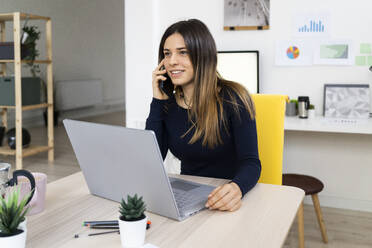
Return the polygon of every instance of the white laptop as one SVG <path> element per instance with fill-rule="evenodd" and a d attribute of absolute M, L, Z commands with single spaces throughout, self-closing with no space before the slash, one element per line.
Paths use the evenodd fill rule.
<path fill-rule="evenodd" d="M 181 221 L 203 209 L 209 194 L 215 187 L 211 186 L 173 178 L 168 178 L 164 166 L 154 131 L 132 129 L 123 127 L 100 124 L 71 120 L 63 120 L 69 138 L 91 194 L 119 202 L 128 195 L 132 195 L 136 193 L 144 199 L 148 211 L 164 216 Z"/>

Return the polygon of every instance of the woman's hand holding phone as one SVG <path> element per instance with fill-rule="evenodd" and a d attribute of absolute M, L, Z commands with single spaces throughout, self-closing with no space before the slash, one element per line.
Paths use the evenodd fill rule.
<path fill-rule="evenodd" d="M 152 81 L 153 93 L 153 97 L 160 100 L 165 100 L 169 98 L 160 88 L 160 81 L 165 81 L 167 78 L 165 76 L 166 71 L 164 67 L 164 58 L 155 69 L 152 74 Z"/>

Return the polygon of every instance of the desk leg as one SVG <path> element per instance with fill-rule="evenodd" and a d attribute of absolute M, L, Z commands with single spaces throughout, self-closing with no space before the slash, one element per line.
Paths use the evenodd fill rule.
<path fill-rule="evenodd" d="M 301 203 L 298 210 L 297 214 L 298 220 L 298 230 L 299 246 L 300 248 L 304 248 L 304 217 L 303 202 L 301 202 Z"/>

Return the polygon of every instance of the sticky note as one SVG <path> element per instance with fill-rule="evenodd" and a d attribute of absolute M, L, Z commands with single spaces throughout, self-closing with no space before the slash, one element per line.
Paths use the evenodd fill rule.
<path fill-rule="evenodd" d="M 355 64 L 358 66 L 365 66 L 366 64 L 366 56 L 356 56 L 355 59 Z"/>
<path fill-rule="evenodd" d="M 368 66 L 372 66 L 372 56 L 368 56 L 367 63 Z"/>
<path fill-rule="evenodd" d="M 371 44 L 367 43 L 361 43 L 360 46 L 360 53 L 363 54 L 370 54 L 372 53 Z"/>

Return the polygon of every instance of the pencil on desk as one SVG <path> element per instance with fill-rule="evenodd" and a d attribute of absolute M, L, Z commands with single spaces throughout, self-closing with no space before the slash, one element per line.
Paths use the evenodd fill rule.
<path fill-rule="evenodd" d="M 100 224 L 90 224 L 84 225 L 88 227 L 99 226 L 119 226 L 119 224 L 117 223 L 106 224 L 102 224 L 98 223 Z"/>
<path fill-rule="evenodd" d="M 114 231 L 109 231 L 105 232 L 93 233 L 88 234 L 88 236 L 93 236 L 105 234 L 114 233 L 120 233 L 120 231 L 116 230 Z"/>
<path fill-rule="evenodd" d="M 99 226 L 93 225 L 95 226 L 90 226 L 91 229 L 119 229 L 119 226 L 118 225 L 110 226 Z"/>
<path fill-rule="evenodd" d="M 118 225 L 118 221 L 116 220 L 113 220 L 109 221 L 85 221 L 83 222 L 83 226 L 94 225 Z"/>
<path fill-rule="evenodd" d="M 100 232 L 96 233 L 91 233 L 87 235 L 88 234 L 76 234 L 75 233 L 74 238 L 76 238 L 91 236 L 101 235 L 103 234 L 116 233 L 120 234 L 120 231 L 119 230 L 115 230 L 113 231 Z"/>
<path fill-rule="evenodd" d="M 97 233 L 91 233 L 86 236 L 93 236 L 105 234 L 113 233 L 117 232 L 116 233 L 120 234 L 119 227 L 118 225 L 110 225 L 112 226 L 106 225 L 93 225 L 91 226 L 87 225 L 92 229 L 116 229 L 112 231 L 101 232 Z M 146 229 L 149 229 L 151 224 L 151 221 L 148 221 L 146 227 Z M 74 238 L 78 238 L 82 235 L 76 234 L 75 233 Z"/>
<path fill-rule="evenodd" d="M 119 225 L 106 226 L 104 225 L 95 225 L 91 226 L 87 226 L 90 227 L 92 229 L 119 229 Z M 150 224 L 152 223 L 147 223 L 146 225 L 146 229 L 149 229 L 150 228 Z"/>
<path fill-rule="evenodd" d="M 85 221 L 87 222 L 83 222 L 83 226 L 87 226 L 92 228 L 94 225 L 94 227 L 103 226 L 101 227 L 106 226 L 119 226 L 119 225 L 118 221 Z M 151 222 L 149 219 L 147 222 L 147 230 L 150 227 L 151 223 Z"/>

